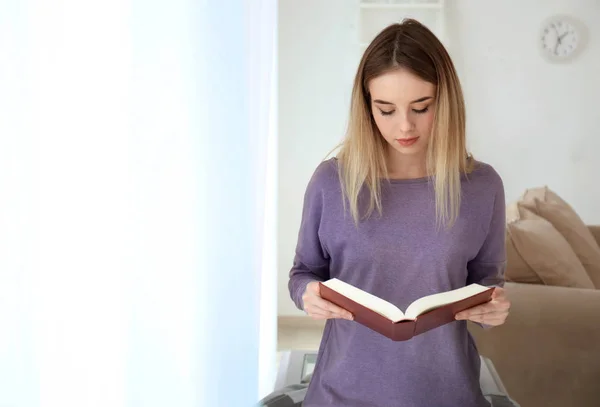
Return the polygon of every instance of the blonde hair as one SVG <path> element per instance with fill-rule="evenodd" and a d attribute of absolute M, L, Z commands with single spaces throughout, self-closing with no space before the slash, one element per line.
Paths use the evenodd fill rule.
<path fill-rule="evenodd" d="M 400 24 L 391 25 L 378 34 L 366 50 L 360 62 L 354 82 L 351 99 L 350 114 L 346 136 L 337 155 L 340 171 L 340 182 L 351 213 L 357 225 L 361 218 L 370 216 L 376 208 L 381 215 L 381 181 L 387 179 L 388 175 L 385 156 L 386 144 L 373 119 L 368 85 L 370 80 L 382 74 L 401 68 L 407 69 L 424 80 L 436 85 L 436 105 L 431 136 L 426 155 L 427 172 L 433 176 L 435 194 L 436 224 L 452 226 L 458 216 L 461 198 L 461 174 L 470 172 L 472 161 L 466 151 L 465 122 L 465 107 L 460 82 L 450 57 L 442 44 L 428 28 L 413 19 L 406 19 Z M 363 215 L 359 207 L 359 195 L 364 187 L 368 187 L 369 195 L 368 205 Z"/>

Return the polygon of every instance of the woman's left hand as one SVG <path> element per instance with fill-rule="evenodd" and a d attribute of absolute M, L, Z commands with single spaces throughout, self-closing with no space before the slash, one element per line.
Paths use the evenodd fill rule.
<path fill-rule="evenodd" d="M 468 320 L 492 326 L 497 326 L 504 323 L 508 315 L 511 304 L 507 297 L 503 288 L 497 287 L 494 290 L 490 301 L 484 304 L 479 305 L 463 311 L 456 314 L 456 320 Z"/>

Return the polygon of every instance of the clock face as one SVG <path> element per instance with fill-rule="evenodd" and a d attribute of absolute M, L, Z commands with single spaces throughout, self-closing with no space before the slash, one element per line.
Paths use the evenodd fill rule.
<path fill-rule="evenodd" d="M 573 55 L 577 49 L 579 44 L 579 35 L 574 23 L 571 22 L 566 19 L 554 19 L 547 22 L 542 28 L 541 41 L 542 50 L 545 55 L 553 59 L 567 59 Z"/>

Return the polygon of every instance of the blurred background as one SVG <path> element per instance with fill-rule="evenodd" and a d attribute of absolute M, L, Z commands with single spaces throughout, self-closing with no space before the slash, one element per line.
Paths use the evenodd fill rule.
<path fill-rule="evenodd" d="M 596 178 L 600 172 L 597 104 L 600 87 L 600 3 L 596 0 L 242 0 L 223 1 L 55 0 L 0 1 L 0 407 L 250 406 L 289 382 L 310 375 L 324 325 L 307 318 L 291 301 L 286 284 L 295 249 L 305 188 L 316 166 L 344 137 L 353 78 L 364 48 L 385 25 L 413 16 L 435 32 L 453 57 L 466 96 L 468 147 L 475 157 L 492 164 L 503 178 L 506 192 L 510 295 L 514 305 L 511 323 L 487 333 L 472 329 L 482 354 L 491 357 L 507 390 L 523 406 L 600 406 L 600 392 L 594 387 L 600 374 L 600 246 L 600 190 Z M 524 226 L 531 197 L 557 205 L 558 198 L 567 205 Z M 570 30 L 568 48 L 555 53 L 557 38 Z M 291 363 L 293 350 L 307 350 L 298 364 Z M 293 380 L 284 375 L 295 368 Z"/>
<path fill-rule="evenodd" d="M 277 5 L 275 1 L 110 0 L 99 2 L 84 0 L 0 1 L 0 407 L 238 406 L 252 405 L 274 382 L 276 331 L 276 283 L 274 259 L 275 148 L 276 44 Z"/>

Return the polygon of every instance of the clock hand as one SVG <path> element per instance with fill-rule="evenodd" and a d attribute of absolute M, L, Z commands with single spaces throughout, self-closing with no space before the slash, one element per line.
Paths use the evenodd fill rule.
<path fill-rule="evenodd" d="M 559 36 L 559 42 L 562 41 L 562 40 L 565 36 L 569 34 L 568 30 L 567 32 L 563 33 L 563 35 Z"/>
<path fill-rule="evenodd" d="M 554 54 L 558 53 L 557 52 L 557 49 L 558 47 L 561 43 L 561 38 L 560 36 L 557 28 L 556 25 L 552 24 L 552 28 L 553 27 L 555 31 L 557 36 L 557 41 L 554 50 Z"/>

